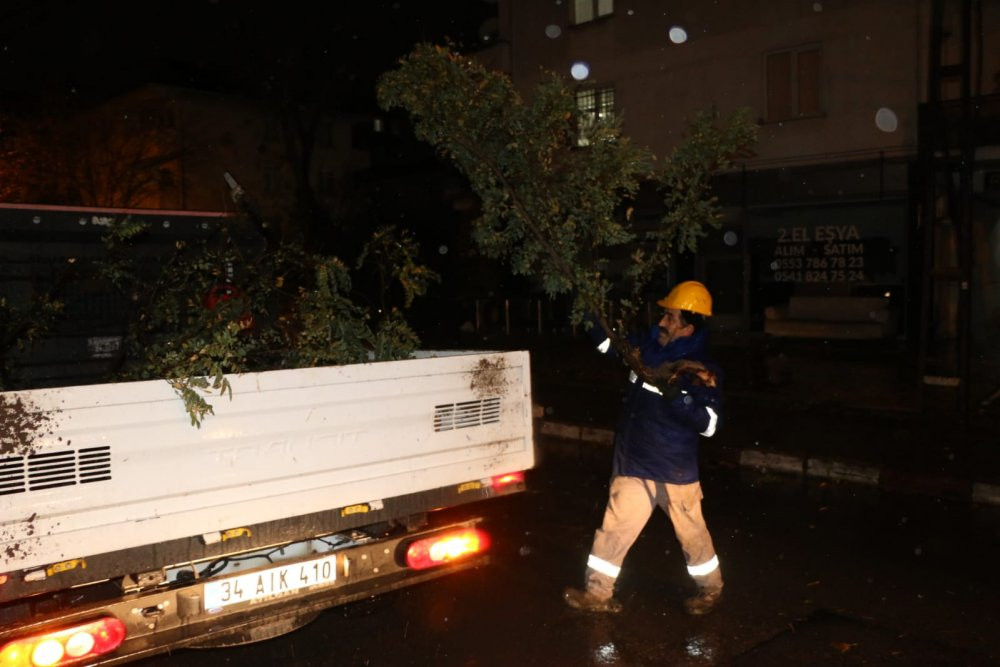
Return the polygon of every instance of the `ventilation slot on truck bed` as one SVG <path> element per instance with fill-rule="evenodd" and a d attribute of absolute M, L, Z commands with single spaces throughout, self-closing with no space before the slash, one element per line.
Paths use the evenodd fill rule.
<path fill-rule="evenodd" d="M 435 406 L 434 427 L 435 432 L 473 427 L 493 423 L 500 423 L 500 397 L 494 397 L 473 401 L 469 401 Z"/>
<path fill-rule="evenodd" d="M 4 495 L 109 480 L 111 479 L 111 459 L 109 445 L 62 452 L 52 452 L 0 459 L 0 495 Z"/>

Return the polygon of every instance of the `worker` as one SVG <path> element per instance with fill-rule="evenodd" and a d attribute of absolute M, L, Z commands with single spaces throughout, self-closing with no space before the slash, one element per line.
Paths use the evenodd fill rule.
<path fill-rule="evenodd" d="M 700 506 L 703 496 L 699 478 L 698 449 L 700 437 L 711 437 L 718 429 L 721 412 L 721 373 L 708 358 L 706 347 L 706 318 L 712 316 L 712 297 L 701 282 L 687 281 L 677 285 L 657 304 L 664 308 L 662 317 L 645 337 L 629 337 L 650 377 L 669 376 L 670 382 L 646 382 L 634 371 L 630 373 L 620 420 L 615 435 L 612 477 L 602 526 L 596 531 L 587 564 L 584 589 L 566 588 L 563 599 L 574 609 L 616 613 L 623 605 L 613 597 L 615 584 L 626 556 L 657 505 L 668 515 L 685 558 L 688 572 L 697 586 L 697 593 L 683 602 L 687 612 L 694 615 L 708 614 L 716 606 L 724 586 L 719 561 Z M 590 330 L 600 352 L 611 352 L 611 342 L 598 324 Z"/>

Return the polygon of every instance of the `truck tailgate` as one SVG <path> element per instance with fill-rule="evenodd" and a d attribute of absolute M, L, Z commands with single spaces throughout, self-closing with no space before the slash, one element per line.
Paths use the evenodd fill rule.
<path fill-rule="evenodd" d="M 28 451 L 0 453 L 0 573 L 29 569 L 179 538 L 218 533 L 237 527 L 362 503 L 376 508 L 384 499 L 529 468 L 534 464 L 528 352 L 440 352 L 402 361 L 263 372 L 229 377 L 234 396 L 211 398 L 215 411 L 199 429 L 191 426 L 180 400 L 164 380 L 60 388 L 7 393 L 47 413 L 50 421 Z"/>

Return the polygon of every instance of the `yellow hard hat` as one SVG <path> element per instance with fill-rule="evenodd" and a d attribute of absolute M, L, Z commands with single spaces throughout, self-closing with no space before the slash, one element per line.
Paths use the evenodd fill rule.
<path fill-rule="evenodd" d="M 706 287 L 702 283 L 695 281 L 685 281 L 675 286 L 666 297 L 657 301 L 658 305 L 664 308 L 674 308 L 701 314 L 705 316 L 712 316 L 712 298 Z"/>

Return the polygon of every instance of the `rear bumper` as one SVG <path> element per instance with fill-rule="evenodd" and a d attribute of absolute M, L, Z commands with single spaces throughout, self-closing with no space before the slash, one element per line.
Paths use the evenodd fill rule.
<path fill-rule="evenodd" d="M 404 565 L 402 555 L 408 543 L 444 530 L 474 527 L 481 521 L 477 518 L 439 528 L 390 537 L 311 556 L 283 561 L 280 566 L 294 572 L 335 555 L 336 580 L 206 610 L 207 587 L 233 576 L 197 580 L 187 585 L 167 587 L 74 608 L 70 613 L 59 613 L 12 628 L 0 629 L 0 646 L 11 639 L 104 616 L 117 616 L 127 627 L 127 638 L 116 651 L 91 664 L 116 665 L 180 648 L 223 646 L 257 641 L 291 631 L 324 609 L 429 581 L 445 575 L 480 566 L 488 562 L 489 555 L 477 555 L 425 570 L 415 571 Z M 255 574 L 265 576 L 276 567 L 270 565 L 246 570 L 238 576 L 252 579 Z"/>

